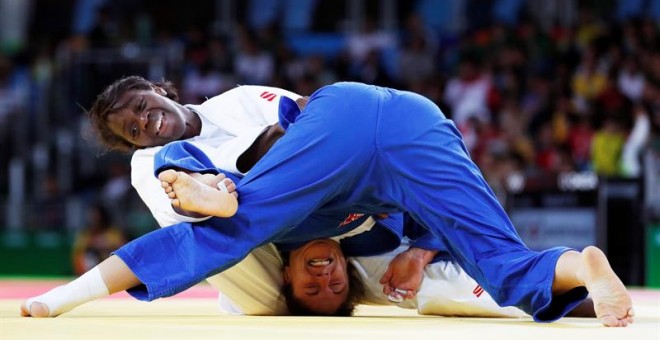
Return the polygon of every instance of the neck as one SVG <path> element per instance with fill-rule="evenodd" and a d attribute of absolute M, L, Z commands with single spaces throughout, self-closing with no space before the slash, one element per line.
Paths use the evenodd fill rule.
<path fill-rule="evenodd" d="M 188 107 L 182 106 L 182 110 L 183 109 L 187 118 L 186 121 L 186 131 L 184 135 L 184 139 L 195 137 L 200 135 L 201 131 L 202 124 L 201 119 L 198 113 Z"/>
<path fill-rule="evenodd" d="M 254 165 L 259 160 L 267 153 L 272 146 L 280 137 L 284 135 L 284 130 L 276 123 L 265 130 L 241 156 L 237 159 L 237 169 L 242 172 L 248 172 Z"/>

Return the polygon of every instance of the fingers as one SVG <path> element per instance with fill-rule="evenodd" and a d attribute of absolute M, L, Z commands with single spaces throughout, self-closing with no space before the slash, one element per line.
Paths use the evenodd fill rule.
<path fill-rule="evenodd" d="M 383 293 L 386 295 L 391 295 L 394 290 L 394 288 L 388 284 L 387 284 L 383 286 Z"/>
<path fill-rule="evenodd" d="M 411 291 L 402 289 L 395 288 L 388 294 L 387 294 L 389 302 L 390 301 L 396 303 L 400 303 L 404 301 L 406 299 L 410 299 L 414 297 L 414 296 Z"/>
<path fill-rule="evenodd" d="M 226 178 L 222 180 L 229 193 L 235 192 L 236 190 L 236 185 L 231 179 L 227 178 Z"/>
<path fill-rule="evenodd" d="M 380 277 L 379 283 L 384 284 L 388 283 L 392 278 L 393 272 L 391 268 L 392 267 L 388 267 L 387 271 L 385 272 L 381 278 Z"/>
<path fill-rule="evenodd" d="M 226 185 L 223 181 L 219 182 L 218 182 L 216 186 L 218 190 L 224 193 L 229 193 L 229 191 Z"/>
<path fill-rule="evenodd" d="M 236 186 L 232 180 L 227 178 L 217 183 L 217 189 L 221 191 L 222 192 L 230 194 L 237 198 L 238 198 L 238 194 L 236 191 Z"/>
<path fill-rule="evenodd" d="M 309 97 L 302 97 L 295 100 L 295 101 L 298 106 L 300 110 L 303 110 L 306 106 L 309 100 Z"/>

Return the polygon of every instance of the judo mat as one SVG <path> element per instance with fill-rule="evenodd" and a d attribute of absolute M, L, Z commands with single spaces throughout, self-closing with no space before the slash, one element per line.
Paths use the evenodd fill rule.
<path fill-rule="evenodd" d="M 535 323 L 529 318 L 512 319 L 500 318 L 478 318 L 419 316 L 416 311 L 387 306 L 359 306 L 355 317 L 299 317 L 231 316 L 219 314 L 216 304 L 217 293 L 208 285 L 200 284 L 176 296 L 147 303 L 132 299 L 125 292 L 88 303 L 58 317 L 49 319 L 27 318 L 19 316 L 20 303 L 28 297 L 39 294 L 64 282 L 60 280 L 25 280 L 7 279 L 0 281 L 0 339 L 231 339 L 305 339 L 309 340 L 328 339 L 344 340 L 349 339 L 373 340 L 392 339 L 517 339 L 534 340 L 557 339 L 605 340 L 609 339 L 626 340 L 660 340 L 660 290 L 631 289 L 636 315 L 635 323 L 626 328 L 605 328 L 596 319 L 564 318 L 552 324 Z"/>

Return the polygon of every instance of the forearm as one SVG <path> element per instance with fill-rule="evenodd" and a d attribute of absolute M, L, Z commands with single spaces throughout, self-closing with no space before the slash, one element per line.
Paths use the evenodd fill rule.
<path fill-rule="evenodd" d="M 434 257 L 439 252 L 435 250 L 429 250 L 415 247 L 411 247 L 406 251 L 412 259 L 416 260 L 419 264 L 423 267 L 432 262 Z"/>

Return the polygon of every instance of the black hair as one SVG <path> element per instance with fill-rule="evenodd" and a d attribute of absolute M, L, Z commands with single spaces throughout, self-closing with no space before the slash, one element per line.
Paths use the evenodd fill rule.
<path fill-rule="evenodd" d="M 122 107 L 117 107 L 117 102 L 121 99 L 124 94 L 134 90 L 147 90 L 151 89 L 155 86 L 162 88 L 165 92 L 166 97 L 175 101 L 179 100 L 177 90 L 172 83 L 168 81 L 158 82 L 152 82 L 139 76 L 129 76 L 116 81 L 99 94 L 96 99 L 91 108 L 87 113 L 92 127 L 100 140 L 108 149 L 126 152 L 131 152 L 137 147 L 113 132 L 112 132 L 108 125 L 108 116 L 124 108 Z"/>
<path fill-rule="evenodd" d="M 282 289 L 282 293 L 289 311 L 289 314 L 295 316 L 352 316 L 356 307 L 364 297 L 364 287 L 356 268 L 349 262 L 347 262 L 348 284 L 349 293 L 345 301 L 333 313 L 327 314 L 320 313 L 311 309 L 300 301 L 296 299 L 293 293 L 293 289 L 291 283 L 285 283 Z"/>

